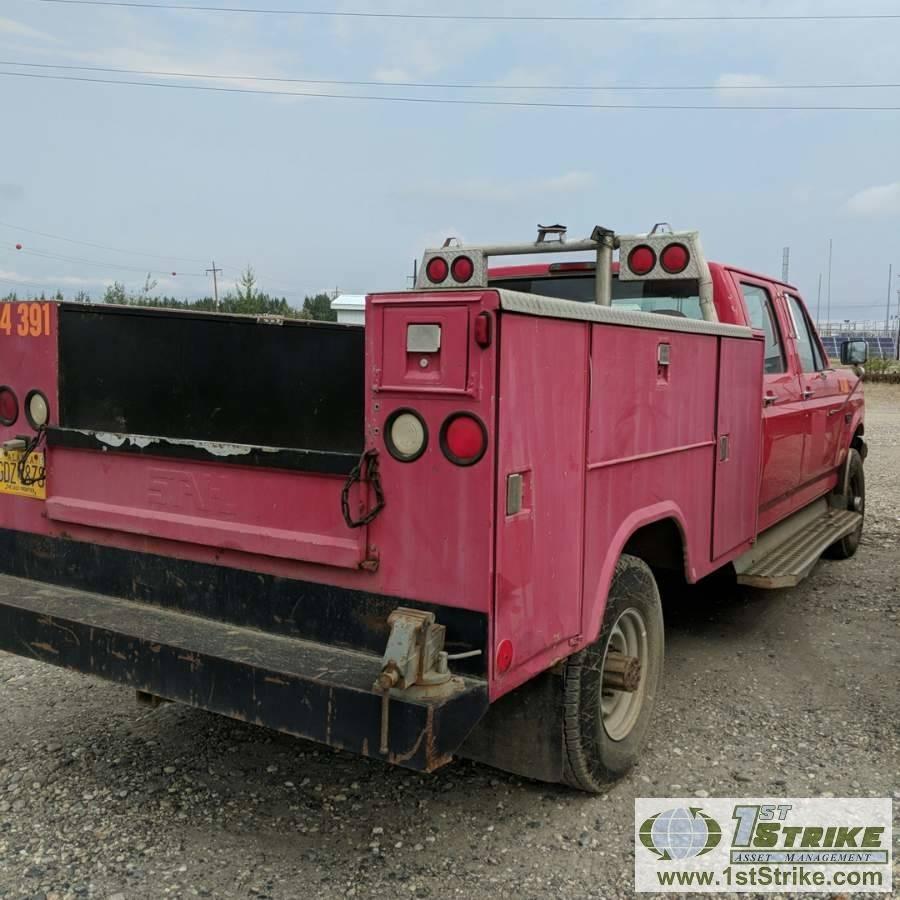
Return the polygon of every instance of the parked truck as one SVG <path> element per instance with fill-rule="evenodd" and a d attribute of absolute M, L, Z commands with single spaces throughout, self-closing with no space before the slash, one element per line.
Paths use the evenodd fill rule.
<path fill-rule="evenodd" d="M 541 229 L 536 243 L 472 247 L 452 242 L 426 253 L 413 291 L 369 295 L 364 328 L 290 320 L 68 303 L 5 303 L 0 313 L 0 649 L 127 685 L 146 701 L 175 701 L 427 773 L 460 755 L 539 779 L 596 792 L 637 760 L 663 680 L 664 628 L 658 581 L 675 577 L 692 584 L 724 568 L 758 589 L 791 587 L 809 574 L 823 552 L 842 559 L 855 553 L 863 527 L 865 436 L 860 371 L 832 366 L 795 287 L 730 266 L 706 262 L 697 233 L 656 229 L 648 235 L 619 235 L 599 227 L 588 240 L 572 241 L 558 225 Z M 590 258 L 496 268 L 497 257 L 576 253 Z M 863 365 L 866 345 L 846 344 L 842 363 Z"/>

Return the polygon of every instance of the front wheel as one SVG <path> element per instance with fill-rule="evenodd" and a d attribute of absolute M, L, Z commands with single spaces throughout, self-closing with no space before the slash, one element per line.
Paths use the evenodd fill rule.
<path fill-rule="evenodd" d="M 618 561 L 610 589 L 599 640 L 572 657 L 566 663 L 564 686 L 565 781 L 572 787 L 592 793 L 602 792 L 605 784 L 626 774 L 636 763 L 649 728 L 662 674 L 664 651 L 664 629 L 660 595 L 652 571 L 641 559 L 625 555 Z"/>
<path fill-rule="evenodd" d="M 859 452 L 855 449 L 850 449 L 849 454 L 848 469 L 846 481 L 842 494 L 839 499 L 840 506 L 848 510 L 865 515 L 865 478 L 863 460 Z M 829 559 L 842 560 L 849 559 L 855 555 L 860 543 L 864 525 L 862 520 L 857 529 L 828 548 L 825 554 Z"/>

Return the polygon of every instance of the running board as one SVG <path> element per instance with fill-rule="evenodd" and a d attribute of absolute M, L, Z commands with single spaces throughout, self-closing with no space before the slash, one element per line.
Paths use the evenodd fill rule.
<path fill-rule="evenodd" d="M 857 529 L 862 519 L 861 515 L 851 511 L 834 509 L 823 500 L 808 507 L 762 535 L 753 549 L 734 562 L 738 584 L 761 589 L 778 589 L 795 587 L 809 575 L 825 550 Z"/>

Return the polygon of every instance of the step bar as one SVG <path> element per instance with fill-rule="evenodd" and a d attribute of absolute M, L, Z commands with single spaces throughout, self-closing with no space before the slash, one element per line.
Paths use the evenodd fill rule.
<path fill-rule="evenodd" d="M 859 513 L 832 508 L 826 500 L 821 500 L 776 526 L 761 536 L 754 548 L 734 562 L 738 584 L 761 589 L 778 589 L 795 587 L 809 575 L 827 548 L 855 531 L 864 519 Z"/>
<path fill-rule="evenodd" d="M 487 684 L 479 678 L 456 678 L 456 692 L 435 698 L 410 697 L 400 690 L 390 692 L 387 752 L 381 752 L 383 699 L 372 687 L 383 665 L 380 656 L 232 625 L 137 602 L 0 574 L 0 649 L 121 684 L 142 693 L 181 703 L 415 770 L 430 772 L 448 763 L 488 708 Z"/>

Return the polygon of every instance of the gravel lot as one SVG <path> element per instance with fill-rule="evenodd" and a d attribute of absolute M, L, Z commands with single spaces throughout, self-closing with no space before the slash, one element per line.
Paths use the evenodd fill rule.
<path fill-rule="evenodd" d="M 414 897 L 631 897 L 633 801 L 636 796 L 900 796 L 900 387 L 872 386 L 868 394 L 868 523 L 861 551 L 851 563 L 822 562 L 810 580 L 794 591 L 763 593 L 719 585 L 694 590 L 669 602 L 666 687 L 649 746 L 638 770 L 598 798 L 527 782 L 475 765 L 458 762 L 432 777 L 422 777 L 174 705 L 152 710 L 136 705 L 131 691 L 20 659 L 0 655 L 0 897 L 56 899 L 186 897 L 261 898 Z"/>

